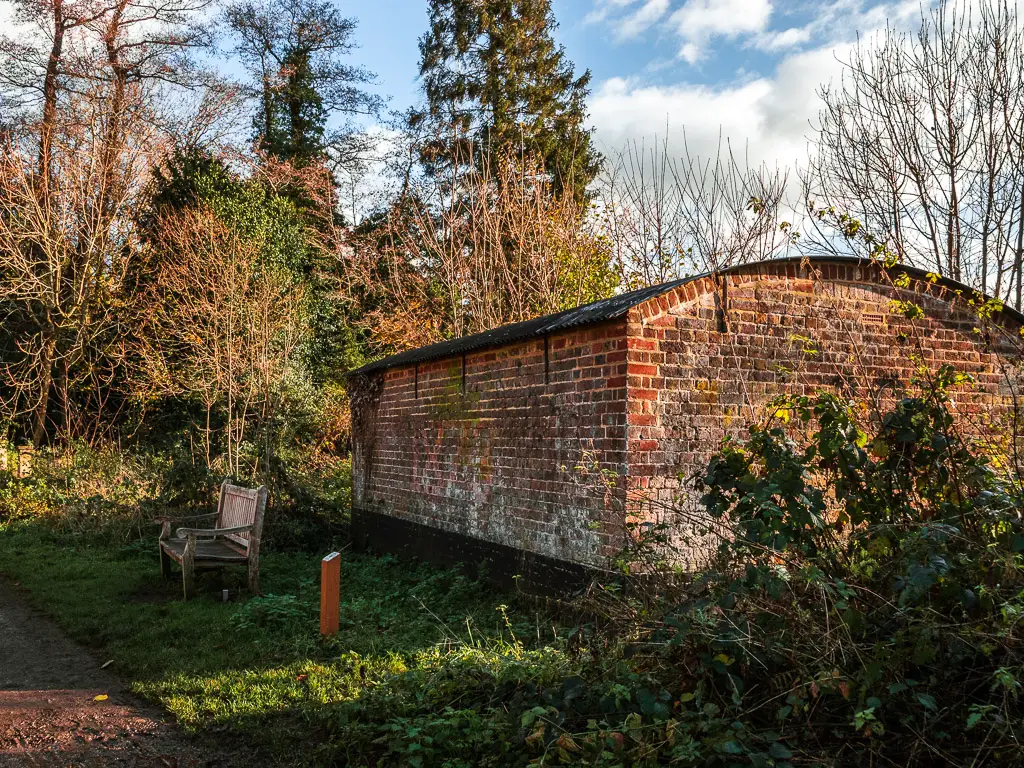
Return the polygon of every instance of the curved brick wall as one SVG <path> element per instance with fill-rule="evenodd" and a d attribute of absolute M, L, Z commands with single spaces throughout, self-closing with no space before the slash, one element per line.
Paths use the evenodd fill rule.
<path fill-rule="evenodd" d="M 972 428 L 1008 436 L 1016 378 L 1011 364 L 1020 359 L 1019 324 L 1004 314 L 986 328 L 952 287 L 918 278 L 898 289 L 878 266 L 816 260 L 809 266 L 790 261 L 746 265 L 720 276 L 700 278 L 633 307 L 626 318 L 458 357 L 389 369 L 358 385 L 373 395 L 355 399 L 354 512 L 356 535 L 383 549 L 405 549 L 446 560 L 498 559 L 500 573 L 529 571 L 541 582 L 571 578 L 579 569 L 560 570 L 560 562 L 601 568 L 622 547 L 625 520 L 649 520 L 688 502 L 680 478 L 702 469 L 725 435 L 740 436 L 773 397 L 784 392 L 809 394 L 825 387 L 878 403 L 911 379 L 919 365 L 934 369 L 946 362 L 975 375 L 979 384 L 956 394 L 956 408 Z M 910 322 L 892 308 L 893 300 L 910 300 L 922 307 L 926 317 Z"/>
<path fill-rule="evenodd" d="M 770 262 L 746 266 L 719 278 L 703 278 L 632 309 L 628 323 L 628 394 L 630 514 L 636 520 L 657 520 L 668 510 L 692 506 L 679 479 L 704 468 L 724 436 L 743 436 L 750 421 L 763 417 L 765 406 L 779 394 L 810 394 L 826 388 L 883 407 L 914 377 L 921 365 L 933 370 L 946 363 L 975 376 L 978 385 L 960 390 L 953 403 L 964 427 L 998 436 L 1010 435 L 1021 343 L 1017 321 L 1004 315 L 985 328 L 957 290 L 916 277 L 901 289 L 877 265 L 817 262 L 806 264 Z M 893 301 L 911 301 L 923 309 L 926 317 L 910 321 L 893 306 Z"/>

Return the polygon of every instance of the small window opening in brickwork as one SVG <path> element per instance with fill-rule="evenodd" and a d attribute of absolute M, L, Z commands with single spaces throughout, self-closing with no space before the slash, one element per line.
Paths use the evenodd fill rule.
<path fill-rule="evenodd" d="M 544 337 L 544 384 L 550 384 L 550 375 L 549 338 L 546 334 Z"/>
<path fill-rule="evenodd" d="M 464 353 L 462 356 L 462 368 L 461 387 L 461 391 L 464 396 L 466 393 L 467 365 L 466 355 Z"/>
<path fill-rule="evenodd" d="M 417 362 L 414 368 L 414 399 L 418 399 L 419 395 L 418 389 L 419 377 L 419 367 Z"/>
<path fill-rule="evenodd" d="M 728 281 L 723 278 L 721 282 L 720 299 L 720 303 L 718 315 L 718 328 L 719 332 L 724 333 L 728 331 L 728 322 L 727 318 L 728 306 Z"/>
<path fill-rule="evenodd" d="M 884 317 L 882 314 L 874 313 L 863 313 L 862 318 L 863 322 L 867 323 L 876 324 L 882 324 L 884 321 Z"/>

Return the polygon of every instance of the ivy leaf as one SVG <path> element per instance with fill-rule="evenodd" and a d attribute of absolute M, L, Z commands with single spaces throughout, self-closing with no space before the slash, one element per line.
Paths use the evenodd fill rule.
<path fill-rule="evenodd" d="M 934 697 L 928 694 L 917 694 L 917 699 L 922 706 L 932 711 L 937 711 L 937 705 Z"/>
<path fill-rule="evenodd" d="M 742 745 L 738 742 L 734 740 L 731 740 L 721 745 L 721 751 L 727 754 L 731 754 L 735 755 L 744 754 L 745 751 Z"/>
<path fill-rule="evenodd" d="M 786 746 L 779 742 L 774 742 L 769 749 L 769 753 L 772 758 L 779 759 L 788 759 L 792 757 L 792 753 Z"/>

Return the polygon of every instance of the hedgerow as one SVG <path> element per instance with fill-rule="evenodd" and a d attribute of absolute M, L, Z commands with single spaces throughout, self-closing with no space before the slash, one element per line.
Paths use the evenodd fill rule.
<path fill-rule="evenodd" d="M 377 679 L 358 698 L 329 711 L 332 739 L 325 749 L 337 762 L 410 766 L 547 765 L 663 765 L 720 766 L 1024 764 L 1021 633 L 1024 599 L 1022 495 L 1017 475 L 957 432 L 949 392 L 967 380 L 948 368 L 879 415 L 830 394 L 779 399 L 769 422 L 753 428 L 747 441 L 727 441 L 702 475 L 693 479 L 711 530 L 726 530 L 712 565 L 684 585 L 656 594 L 605 590 L 598 593 L 602 613 L 617 620 L 586 624 L 554 644 L 529 650 L 517 638 L 422 653 L 406 670 Z"/>

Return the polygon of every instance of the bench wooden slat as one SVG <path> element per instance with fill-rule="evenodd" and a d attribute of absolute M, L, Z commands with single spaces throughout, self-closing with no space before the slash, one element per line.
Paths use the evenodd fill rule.
<path fill-rule="evenodd" d="M 245 549 L 223 539 L 215 539 L 209 540 L 199 539 L 196 546 L 195 565 L 202 568 L 204 561 L 245 563 L 249 560 Z M 181 564 L 187 540 L 182 539 L 172 539 L 161 543 L 166 553 L 177 562 Z"/>
<path fill-rule="evenodd" d="M 239 491 L 246 491 L 250 489 L 240 489 L 234 486 L 229 486 L 223 491 L 217 528 L 230 528 L 253 524 L 256 510 L 257 499 L 246 494 L 239 493 Z M 247 546 L 249 533 L 240 533 L 229 536 L 236 541 Z"/>
<path fill-rule="evenodd" d="M 247 531 L 235 531 L 210 538 L 201 535 L 189 528 L 182 529 L 185 538 L 171 538 L 171 521 L 164 521 L 160 538 L 161 572 L 169 577 L 171 561 L 180 563 L 182 567 L 184 592 L 186 600 L 191 595 L 195 569 L 199 568 L 216 567 L 234 564 L 247 564 L 249 572 L 249 589 L 254 594 L 259 592 L 259 546 L 267 497 L 266 486 L 252 489 L 231 485 L 225 480 L 221 486 L 214 528 L 219 529 L 249 528 Z"/>

